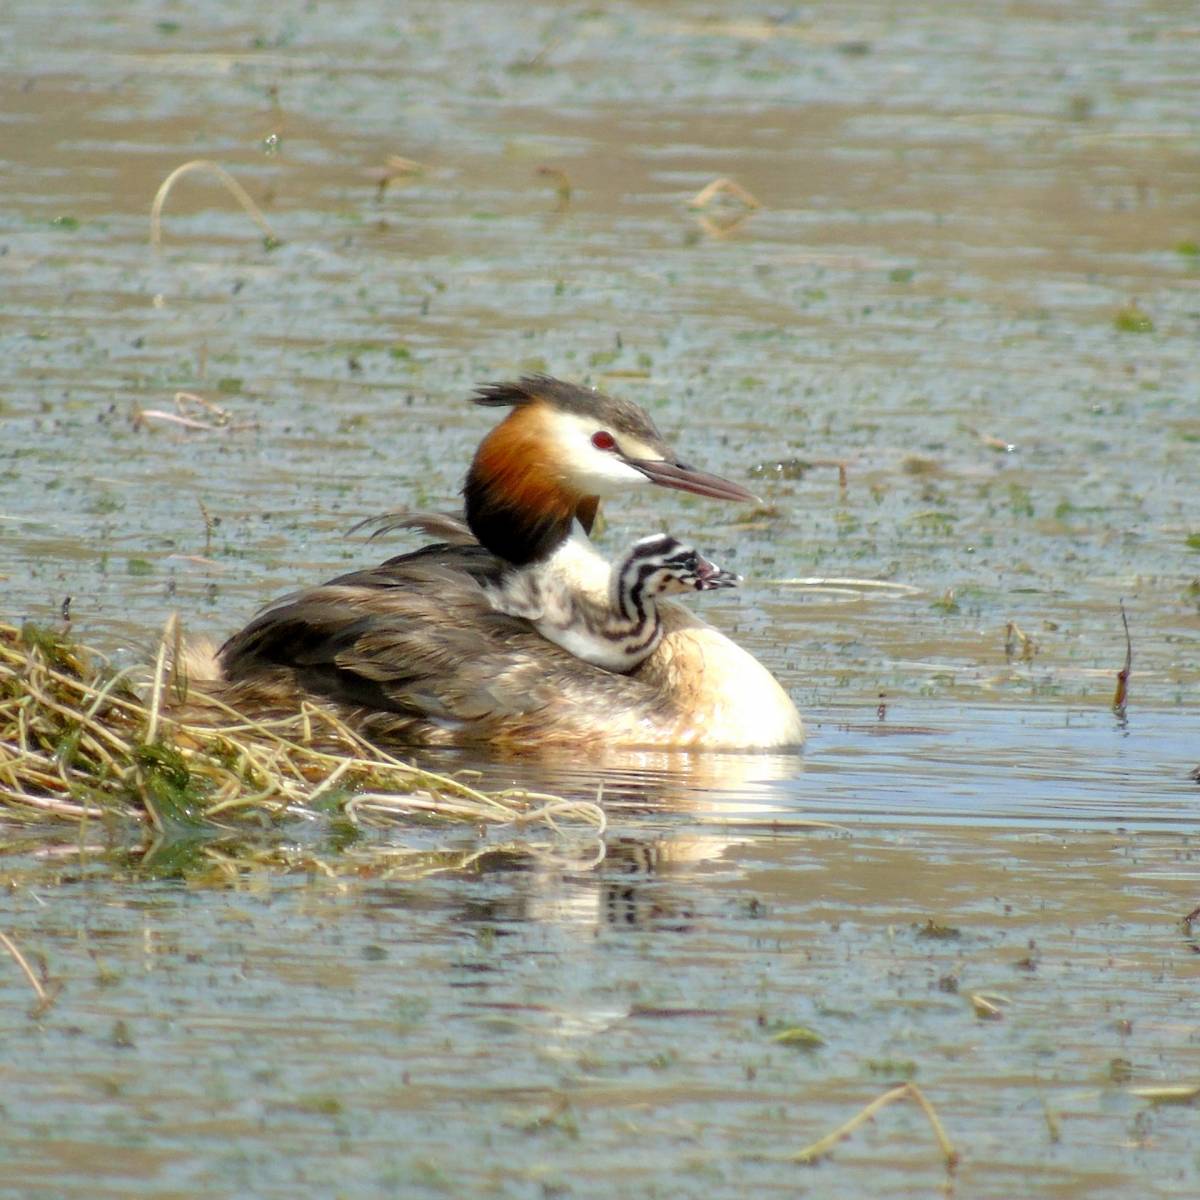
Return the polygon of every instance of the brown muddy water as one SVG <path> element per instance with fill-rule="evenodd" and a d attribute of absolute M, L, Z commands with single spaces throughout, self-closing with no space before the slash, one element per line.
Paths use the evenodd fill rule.
<path fill-rule="evenodd" d="M 288 846 L 330 867 L 209 887 L 194 843 L 143 846 L 134 833 L 5 831 L 0 927 L 63 987 L 52 1009 L 31 1017 L 28 982 L 0 955 L 0 1196 L 740 1196 L 1188 1197 L 1200 1194 L 1197 1107 L 1152 1102 L 1131 1089 L 1200 1084 L 1200 945 L 1181 920 L 1199 901 L 1200 755 L 1200 367 L 1200 26 L 1192 3 L 1037 4 L 284 4 L 258 17 L 245 5 L 93 2 L 14 7 L 0 43 L 0 583 L 5 617 L 56 621 L 67 596 L 76 632 L 126 662 L 146 654 L 169 611 L 219 638 L 272 596 L 395 551 L 345 536 L 356 519 L 400 506 L 448 506 L 487 416 L 464 402 L 474 384 L 537 369 L 595 383 L 645 404 L 686 458 L 757 486 L 765 505 L 750 513 L 661 492 L 608 508 L 607 548 L 665 526 L 748 577 L 740 593 L 703 598 L 705 613 L 771 664 L 811 722 L 804 756 L 627 759 L 576 769 L 449 760 L 500 781 L 605 798 L 613 822 L 604 843 L 406 829 L 352 840 L 337 826 L 290 829 Z M 917 1109 L 889 1108 L 814 1168 L 787 1159 L 900 1079 L 925 1090 L 962 1157 L 950 1176 Z M 149 248 L 149 204 L 167 172 L 194 157 L 218 161 L 246 186 L 281 243 L 275 248 L 205 176 L 184 177 L 166 201 L 161 252 Z M 242 427 L 209 433 L 159 419 L 182 390 L 223 406 Z M 1110 713 L 1125 600 L 1135 656 L 1127 721 Z M 762 204 L 690 210 L 686 202 L 716 177 L 734 178 Z"/>

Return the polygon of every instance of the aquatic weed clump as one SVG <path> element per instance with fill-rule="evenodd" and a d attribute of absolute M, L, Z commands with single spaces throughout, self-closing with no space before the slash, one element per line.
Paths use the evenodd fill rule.
<path fill-rule="evenodd" d="M 29 624 L 21 628 L 0 623 L 0 794 L 8 817 L 48 815 L 74 819 L 85 816 L 101 816 L 131 804 L 132 766 L 135 762 L 140 704 L 129 682 L 62 632 Z"/>
<path fill-rule="evenodd" d="M 227 828 L 236 823 L 270 824 L 297 817 L 339 816 L 355 823 L 385 824 L 398 819 L 482 824 L 543 823 L 553 828 L 556 816 L 604 829 L 604 814 L 598 805 L 513 789 L 487 794 L 458 778 L 422 770 L 367 742 L 322 706 L 305 701 L 293 712 L 261 719 L 237 711 L 213 696 L 191 705 L 186 676 L 171 665 L 180 659 L 178 626 L 169 621 L 149 683 L 138 688 L 129 670 L 115 671 L 101 654 L 72 640 L 66 633 L 31 625 L 18 628 L 0 621 L 0 814 L 12 820 L 127 820 L 150 824 L 159 833 L 195 827 Z"/>

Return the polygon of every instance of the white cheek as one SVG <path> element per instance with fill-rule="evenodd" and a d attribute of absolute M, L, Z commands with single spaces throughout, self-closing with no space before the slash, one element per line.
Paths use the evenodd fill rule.
<path fill-rule="evenodd" d="M 600 451 L 590 441 L 595 429 L 594 423 L 583 421 L 571 414 L 556 414 L 555 440 L 564 459 L 564 466 L 572 483 L 586 493 L 606 498 L 618 496 L 631 488 L 649 486 L 649 480 L 640 472 L 629 466 L 613 451 Z"/>
<path fill-rule="evenodd" d="M 573 467 L 572 476 L 587 493 L 607 498 L 617 496 L 630 489 L 650 483 L 642 473 L 632 468 L 613 453 L 596 451 L 588 442 L 587 448 L 591 454 L 578 460 Z"/>

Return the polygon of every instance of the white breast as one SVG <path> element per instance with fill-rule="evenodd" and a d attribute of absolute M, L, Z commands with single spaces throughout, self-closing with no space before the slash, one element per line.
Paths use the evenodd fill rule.
<path fill-rule="evenodd" d="M 708 749 L 756 750 L 803 746 L 804 724 L 790 697 L 760 661 L 681 605 L 664 601 L 660 607 L 666 631 L 658 649 L 639 670 L 638 676 L 654 680 L 681 716 L 678 744 Z"/>

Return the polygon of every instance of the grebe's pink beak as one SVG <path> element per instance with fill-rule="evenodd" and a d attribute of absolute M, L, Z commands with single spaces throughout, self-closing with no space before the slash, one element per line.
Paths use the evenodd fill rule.
<path fill-rule="evenodd" d="M 758 498 L 742 486 L 713 474 L 697 470 L 678 462 L 650 459 L 624 459 L 627 463 L 656 485 L 721 500 L 744 502 L 758 502 Z"/>

